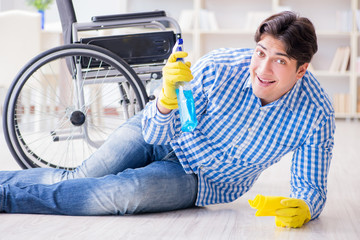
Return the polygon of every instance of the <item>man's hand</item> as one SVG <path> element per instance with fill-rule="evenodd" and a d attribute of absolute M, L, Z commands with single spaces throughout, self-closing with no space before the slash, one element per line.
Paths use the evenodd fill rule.
<path fill-rule="evenodd" d="M 283 227 L 289 227 L 296 228 L 300 227 L 311 219 L 310 211 L 307 205 L 304 200 L 299 199 L 283 197 L 257 195 L 254 200 L 249 200 L 250 207 L 257 209 L 256 216 L 275 216 L 275 220 L 276 226 Z"/>
<path fill-rule="evenodd" d="M 280 209 L 276 210 L 275 214 L 275 220 L 276 226 L 283 227 L 288 227 L 297 228 L 301 227 L 304 223 L 308 222 L 311 218 L 311 216 L 309 208 L 305 201 L 301 200 L 302 199 L 288 198 L 290 199 L 285 199 L 280 202 L 285 208 Z"/>
<path fill-rule="evenodd" d="M 176 52 L 171 54 L 166 65 L 164 66 L 163 71 L 163 86 L 162 90 L 160 94 L 158 103 L 163 107 L 167 109 L 174 109 L 178 108 L 177 98 L 175 90 L 175 86 L 177 82 L 182 81 L 188 82 L 193 79 L 190 68 L 191 64 L 190 62 L 183 63 L 182 61 L 175 61 L 179 58 L 185 58 L 188 54 L 185 52 Z"/>

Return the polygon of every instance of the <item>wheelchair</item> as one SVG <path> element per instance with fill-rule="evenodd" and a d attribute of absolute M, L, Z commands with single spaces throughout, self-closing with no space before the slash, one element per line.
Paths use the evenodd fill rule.
<path fill-rule="evenodd" d="M 177 39 L 181 37 L 181 28 L 174 19 L 167 16 L 164 11 L 132 13 L 92 17 L 90 22 L 82 23 L 77 22 L 72 0 L 57 0 L 56 2 L 61 20 L 64 44 L 41 53 L 28 62 L 17 75 L 9 89 L 5 100 L 3 116 L 3 124 L 5 139 L 12 154 L 21 168 L 51 167 L 71 170 L 77 167 L 95 151 L 104 142 L 108 135 L 133 115 L 141 111 L 147 102 L 155 99 L 151 86 L 161 82 L 161 70 L 170 54 Z M 107 31 L 116 29 L 121 30 L 121 34 L 98 36 L 90 36 L 80 37 L 81 33 L 92 31 Z"/>

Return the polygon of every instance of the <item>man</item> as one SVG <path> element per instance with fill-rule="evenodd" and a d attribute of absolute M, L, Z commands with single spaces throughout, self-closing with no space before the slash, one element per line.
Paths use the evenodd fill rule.
<path fill-rule="evenodd" d="M 99 150 L 74 171 L 54 169 L 35 169 L 0 173 L 0 211 L 9 212 L 84 215 L 128 214 L 165 211 L 233 201 L 249 190 L 263 170 L 277 162 L 288 152 L 294 151 L 291 170 L 291 197 L 259 197 L 263 210 L 276 216 L 276 225 L 288 227 L 300 227 L 306 222 L 319 216 L 325 204 L 327 179 L 333 145 L 334 129 L 334 112 L 328 98 L 313 75 L 305 70 L 317 48 L 315 31 L 310 21 L 291 12 L 282 12 L 267 19 L 262 23 L 255 34 L 256 49 L 220 49 L 207 54 L 190 70 L 190 63 L 177 62 L 176 59 L 186 57 L 187 53 L 179 52 L 172 55 L 163 70 L 164 80 L 162 92 L 157 100 L 147 105 L 143 113 L 136 115 L 112 134 Z M 175 89 L 176 82 L 191 80 L 198 122 L 196 129 L 188 133 L 181 132 Z M 268 200 L 274 204 L 262 204 Z"/>

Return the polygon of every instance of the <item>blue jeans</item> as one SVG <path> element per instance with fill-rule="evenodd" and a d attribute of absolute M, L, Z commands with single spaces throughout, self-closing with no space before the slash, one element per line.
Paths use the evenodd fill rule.
<path fill-rule="evenodd" d="M 48 168 L 42 168 L 14 171 L 0 171 L 0 212 L 15 213 L 32 213 L 78 215 L 119 215 L 149 212 L 159 212 L 194 207 L 197 194 L 197 177 L 193 174 L 186 174 L 170 146 L 155 145 L 147 144 L 143 139 L 141 132 L 141 120 L 142 114 L 138 114 L 116 130 L 98 150 L 78 168 L 72 171 Z"/>

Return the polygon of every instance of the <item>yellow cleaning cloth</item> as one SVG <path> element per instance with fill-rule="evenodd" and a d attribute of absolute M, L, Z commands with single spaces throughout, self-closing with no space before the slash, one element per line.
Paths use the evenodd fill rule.
<path fill-rule="evenodd" d="M 254 200 L 250 200 L 248 201 L 250 205 L 252 208 L 257 209 L 257 211 L 254 216 L 275 216 L 275 211 L 279 209 L 286 208 L 286 206 L 284 206 L 280 203 L 282 199 L 287 199 L 287 197 L 269 196 L 265 196 L 258 194 L 255 198 Z"/>

